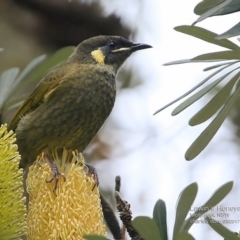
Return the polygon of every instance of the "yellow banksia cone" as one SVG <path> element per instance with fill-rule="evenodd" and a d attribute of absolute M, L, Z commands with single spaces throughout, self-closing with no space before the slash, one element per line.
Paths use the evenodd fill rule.
<path fill-rule="evenodd" d="M 42 239 L 66 240 L 85 239 L 82 237 L 86 234 L 96 234 L 106 236 L 106 228 L 103 221 L 103 215 L 100 203 L 100 199 L 98 187 L 93 188 L 94 184 L 95 184 L 94 179 L 86 174 L 86 170 L 87 168 L 81 154 L 76 152 L 70 153 L 64 150 L 62 158 L 60 162 L 56 152 L 54 159 L 59 171 L 65 175 L 66 181 L 60 176 L 56 191 L 53 191 L 55 182 L 47 183 L 46 180 L 49 180 L 52 176 L 51 170 L 46 162 L 42 157 L 38 157 L 37 161 L 30 167 L 27 182 L 27 187 L 29 195 L 29 211 L 27 219 L 28 231 L 27 235 L 29 240 L 44 240 Z"/>
<path fill-rule="evenodd" d="M 20 156 L 17 150 L 17 146 L 18 145 L 14 144 L 16 140 L 13 131 L 7 131 L 7 125 L 0 125 L 0 240 L 20 239 L 20 237 L 26 233 L 26 216 L 25 199 L 23 196 L 23 171 L 19 167 Z"/>

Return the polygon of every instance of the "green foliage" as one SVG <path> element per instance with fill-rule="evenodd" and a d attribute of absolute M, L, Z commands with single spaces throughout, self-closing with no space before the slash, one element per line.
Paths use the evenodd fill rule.
<path fill-rule="evenodd" d="M 215 45 L 227 48 L 226 51 L 215 52 L 203 54 L 190 59 L 180 60 L 167 63 L 164 65 L 170 65 L 187 63 L 206 62 L 211 62 L 215 61 L 222 62 L 204 69 L 206 71 L 218 69 L 194 87 L 181 96 L 155 112 L 156 114 L 175 103 L 186 97 L 188 97 L 171 112 L 174 117 L 211 91 L 216 86 L 220 83 L 227 81 L 222 88 L 219 88 L 217 92 L 207 104 L 195 114 L 189 121 L 189 126 L 195 126 L 201 124 L 216 115 L 210 124 L 206 128 L 197 138 L 188 149 L 185 154 L 186 160 L 191 160 L 201 153 L 210 142 L 219 129 L 233 107 L 238 100 L 238 96 L 240 92 L 239 86 L 240 82 L 240 47 L 226 38 L 208 30 L 199 27 L 186 25 L 175 27 L 175 30 L 184 33 Z M 205 0 L 198 4 L 195 9 L 196 13 L 201 15 L 194 24 L 203 20 L 208 17 L 227 14 L 240 10 L 239 4 L 240 0 Z M 236 28 L 230 30 L 224 36 L 230 37 L 240 34 L 240 22 L 234 27 Z"/>
<path fill-rule="evenodd" d="M 218 13 L 233 1 L 231 0 L 226 0 L 221 3 L 217 2 L 219 3 L 202 14 L 201 15 L 194 23 L 194 24 L 199 22 L 209 17 L 214 16 L 214 14 Z"/>
<path fill-rule="evenodd" d="M 218 35 L 212 32 L 200 27 L 183 25 L 184 26 L 179 26 L 174 28 L 176 31 L 187 34 L 191 36 L 195 37 L 207 42 L 227 48 L 233 50 L 239 50 L 239 48 L 237 45 L 230 41 L 226 39 L 220 40 L 216 40 L 216 38 Z"/>
<path fill-rule="evenodd" d="M 9 96 L 9 90 L 14 82 L 20 70 L 17 68 L 12 68 L 3 72 L 0 77 L 0 92 L 1 90 L 0 99 L 0 106 L 3 106 L 6 101 L 6 100 Z"/>
<path fill-rule="evenodd" d="M 203 96 L 212 89 L 219 83 L 223 80 L 225 79 L 225 77 L 229 74 L 226 74 L 221 77 L 217 79 L 211 83 L 201 89 L 193 95 L 176 107 L 172 112 L 172 116 L 174 116 L 181 112 L 195 102 Z"/>
<path fill-rule="evenodd" d="M 195 7 L 194 11 L 197 15 L 201 15 L 197 20 L 195 23 L 199 22 L 203 20 L 208 17 L 215 16 L 223 15 L 233 13 L 239 11 L 240 11 L 240 0 L 225 0 L 227 1 L 221 0 L 204 0 L 206 1 L 202 1 Z M 237 23 L 237 24 L 222 34 L 218 35 L 215 39 L 221 39 L 228 38 L 239 35 L 240 33 L 240 23 Z"/>
<path fill-rule="evenodd" d="M 186 160 L 191 160 L 195 158 L 208 144 L 216 133 L 220 127 L 227 116 L 229 112 L 238 98 L 240 93 L 240 86 L 238 86 L 234 93 L 230 96 L 228 98 L 224 106 L 217 116 L 214 119 L 207 127 L 192 144 L 188 149 L 186 152 L 185 156 Z M 238 78 L 238 82 L 239 80 L 240 78 Z"/>
<path fill-rule="evenodd" d="M 198 218 L 202 216 L 222 201 L 225 196 L 230 192 L 233 186 L 233 182 L 228 182 L 217 189 L 207 201 L 200 207 L 194 212 L 191 208 L 195 199 L 197 195 L 198 189 L 197 183 L 193 183 L 183 189 L 179 196 L 176 209 L 176 214 L 173 232 L 173 240 L 193 240 L 194 238 L 188 231 Z M 134 227 L 145 240 L 151 239 L 168 240 L 167 232 L 166 213 L 166 209 L 165 202 L 161 199 L 156 202 L 154 208 L 153 215 L 153 219 L 146 217 L 138 217 L 134 219 L 133 224 Z M 227 239 L 236 239 L 234 238 L 230 238 L 233 234 L 236 238 L 236 236 L 222 225 L 218 224 L 214 229 L 224 237 L 228 237 Z M 208 222 L 211 227 L 213 222 L 217 222 L 214 220 L 208 221 L 209 217 L 206 215 L 205 219 L 207 224 Z M 189 217 L 186 218 L 189 213 L 191 213 Z M 153 224 L 155 220 L 156 224 Z"/>
<path fill-rule="evenodd" d="M 189 120 L 189 125 L 194 126 L 200 124 L 204 122 L 214 115 L 224 104 L 227 100 L 231 93 L 232 89 L 236 82 L 239 78 L 240 74 L 236 74 L 225 86 L 220 89 L 218 93 L 201 109 Z"/>
<path fill-rule="evenodd" d="M 167 217 L 166 206 L 164 201 L 160 199 L 156 202 L 156 203 L 153 210 L 153 218 L 155 221 L 158 227 L 161 237 L 162 240 L 168 240 L 167 227 L 167 220 L 166 222 Z"/>
<path fill-rule="evenodd" d="M 157 225 L 155 221 L 152 219 L 148 217 L 143 216 L 139 216 L 134 219 L 132 223 L 133 226 L 144 239 L 145 240 L 163 240 L 161 236 Z"/>
<path fill-rule="evenodd" d="M 216 6 L 221 3 L 225 1 L 223 0 L 206 0 L 198 3 L 194 9 L 194 13 L 198 15 L 200 15 L 215 7 Z M 216 12 L 211 16 L 223 15 L 231 13 L 233 13 L 240 10 L 240 4 L 239 6 L 240 1 L 238 0 L 232 0 L 228 5 Z"/>
<path fill-rule="evenodd" d="M 188 231 L 195 221 L 209 210 L 215 206 L 225 198 L 226 196 L 231 190 L 233 186 L 233 182 L 228 182 L 220 187 L 220 188 L 216 190 L 207 202 L 201 206 L 193 213 L 192 213 L 190 217 L 185 220 L 182 226 L 182 229 Z"/>
<path fill-rule="evenodd" d="M 232 27 L 232 28 L 225 32 L 217 36 L 216 39 L 221 39 L 228 38 L 236 36 L 238 36 L 240 32 L 240 23 L 237 23 L 237 24 Z"/>
<path fill-rule="evenodd" d="M 222 225 L 222 224 L 207 216 L 206 218 L 205 218 L 208 223 L 216 232 L 227 240 L 239 240 L 239 237 L 235 234 Z"/>
<path fill-rule="evenodd" d="M 182 228 L 182 224 L 183 224 L 186 217 L 196 197 L 198 189 L 198 187 L 196 183 L 192 183 L 183 190 L 180 194 L 177 204 L 176 214 L 174 226 L 173 235 L 173 240 L 176 240 L 177 238 L 178 233 L 181 232 Z"/>
<path fill-rule="evenodd" d="M 176 208 L 176 214 L 173 232 L 173 240 L 194 240 L 194 237 L 188 232 L 191 227 L 196 221 L 200 217 L 222 201 L 231 190 L 233 186 L 233 182 L 228 182 L 217 189 L 207 201 L 194 212 L 191 210 L 198 191 L 198 187 L 197 183 L 193 183 L 183 189 L 179 196 Z M 133 225 L 139 233 L 145 240 L 149 239 L 164 240 L 168 239 L 167 233 L 166 212 L 166 208 L 164 200 L 158 200 L 154 207 L 153 219 L 145 217 L 138 217 L 133 221 Z M 236 239 L 228 237 L 231 235 L 237 236 L 224 227 L 219 227 L 218 224 L 214 229 L 224 237 L 228 239 Z M 205 220 L 211 227 L 213 222 L 217 222 L 214 220 L 208 221 L 209 216 L 205 216 Z M 191 213 L 189 217 L 186 218 L 189 213 Z M 155 221 L 156 224 L 152 223 Z M 225 231 L 221 230 L 224 228 Z"/>
<path fill-rule="evenodd" d="M 17 68 L 12 68 L 5 71 L 1 74 L 0 79 L 0 116 L 2 117 L 1 121 L 6 121 L 5 117 L 8 112 L 20 106 L 25 98 L 26 98 L 26 94 L 30 94 L 27 92 L 24 96 L 22 92 L 26 92 L 26 87 L 29 92 L 28 86 L 32 85 L 36 86 L 43 76 L 45 76 L 49 70 L 55 67 L 65 61 L 73 51 L 73 47 L 66 47 L 59 50 L 51 56 L 47 57 L 44 55 L 38 57 L 31 61 L 22 72 Z"/>
<path fill-rule="evenodd" d="M 208 224 L 218 233 L 223 237 L 228 240 L 238 240 L 237 235 L 233 233 L 217 221 L 209 217 L 206 213 L 210 211 L 226 197 L 231 190 L 233 186 L 233 182 L 227 182 L 218 188 L 206 202 L 202 206 L 193 208 L 193 204 L 198 192 L 198 187 L 197 183 L 192 183 L 182 190 L 178 198 L 176 209 L 176 213 L 172 240 L 192 240 L 196 239 L 188 232 L 192 226 L 200 217 L 204 217 L 204 220 L 200 220 Z M 144 216 L 139 216 L 135 218 L 132 222 L 134 228 L 144 240 L 168 240 L 167 227 L 167 219 L 166 206 L 163 200 L 159 199 L 156 203 L 153 210 L 153 218 L 148 217 Z M 107 240 L 107 238 L 95 236 L 96 235 L 89 235 L 84 238 L 90 240 Z M 188 218 L 187 215 L 191 215 Z"/>

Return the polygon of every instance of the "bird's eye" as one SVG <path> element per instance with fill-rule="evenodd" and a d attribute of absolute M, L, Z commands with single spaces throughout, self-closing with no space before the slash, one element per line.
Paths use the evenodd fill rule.
<path fill-rule="evenodd" d="M 116 43 L 116 42 L 112 40 L 108 42 L 108 46 L 113 49 L 114 48 L 115 48 L 117 44 Z"/>

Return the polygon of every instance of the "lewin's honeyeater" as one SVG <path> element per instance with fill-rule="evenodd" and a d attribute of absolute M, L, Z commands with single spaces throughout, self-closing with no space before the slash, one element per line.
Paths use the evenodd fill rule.
<path fill-rule="evenodd" d="M 17 142 L 21 156 L 21 161 L 20 165 L 24 167 L 33 163 L 38 155 L 43 152 L 51 156 L 52 150 L 65 148 L 71 150 L 77 150 L 81 152 L 85 149 L 101 127 L 113 108 L 116 94 L 116 88 L 115 81 L 118 70 L 123 63 L 133 52 L 151 47 L 150 45 L 144 44 L 134 43 L 118 36 L 98 36 L 86 40 L 78 45 L 73 53 L 66 62 L 51 71 L 42 79 L 33 92 L 25 101 L 16 114 L 8 126 L 8 128 L 16 132 Z"/>

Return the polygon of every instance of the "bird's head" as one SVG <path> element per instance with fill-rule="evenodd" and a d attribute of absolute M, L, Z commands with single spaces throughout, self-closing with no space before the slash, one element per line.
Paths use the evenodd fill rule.
<path fill-rule="evenodd" d="M 74 54 L 69 58 L 76 58 L 80 63 L 101 64 L 109 65 L 113 66 L 113 67 L 116 72 L 124 62 L 133 52 L 151 47 L 150 45 L 138 43 L 134 43 L 122 37 L 118 36 L 104 36 L 100 35 L 102 36 L 93 37 L 86 40 L 79 44 L 76 48 Z"/>

